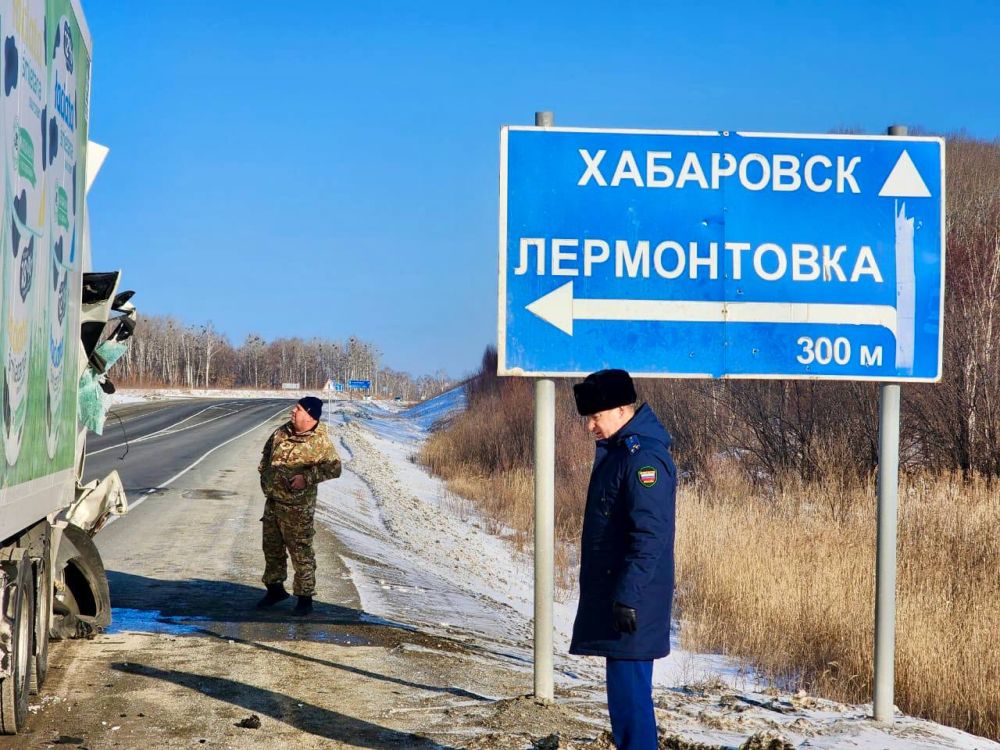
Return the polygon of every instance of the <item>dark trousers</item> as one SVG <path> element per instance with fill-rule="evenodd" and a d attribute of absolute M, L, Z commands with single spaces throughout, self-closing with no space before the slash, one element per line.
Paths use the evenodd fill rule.
<path fill-rule="evenodd" d="M 609 714 L 614 742 L 618 750 L 657 750 L 657 733 L 652 698 L 652 675 L 653 661 L 637 661 L 606 658 L 606 676 Z"/>

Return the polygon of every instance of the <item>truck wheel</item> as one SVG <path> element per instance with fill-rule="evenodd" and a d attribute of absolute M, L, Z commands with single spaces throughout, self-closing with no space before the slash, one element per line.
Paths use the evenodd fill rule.
<path fill-rule="evenodd" d="M 28 713 L 28 697 L 34 653 L 33 641 L 35 622 L 35 590 L 30 559 L 24 550 L 19 548 L 9 548 L 0 555 L 0 561 L 6 581 L 6 613 L 10 614 L 7 624 L 12 634 L 10 651 L 11 667 L 11 676 L 0 680 L 0 734 L 15 734 L 26 725 Z"/>
<path fill-rule="evenodd" d="M 36 609 L 34 639 L 35 652 L 34 667 L 31 674 L 31 694 L 38 694 L 41 690 L 47 676 L 50 628 L 52 618 L 53 584 L 51 561 L 49 552 L 46 548 L 44 555 L 35 563 L 36 601 Z"/>
<path fill-rule="evenodd" d="M 55 570 L 61 579 L 60 592 L 53 603 L 53 614 L 51 634 L 55 639 L 81 637 L 109 626 L 112 616 L 109 587 L 105 570 L 96 546 L 86 532 L 71 524 L 63 530 Z"/>

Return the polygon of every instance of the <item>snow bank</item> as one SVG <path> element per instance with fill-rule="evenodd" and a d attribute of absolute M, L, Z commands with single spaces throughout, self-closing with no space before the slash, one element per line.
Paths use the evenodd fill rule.
<path fill-rule="evenodd" d="M 464 386 L 458 386 L 436 397 L 416 405 L 403 412 L 401 416 L 417 425 L 421 430 L 428 431 L 438 422 L 445 420 L 457 413 L 464 410 L 466 405 L 466 392 Z"/>
<path fill-rule="evenodd" d="M 432 425 L 465 407 L 464 389 L 459 388 L 404 411 L 369 402 L 339 403 L 326 416 L 344 453 L 345 471 L 341 479 L 321 485 L 317 517 L 344 541 L 344 558 L 367 614 L 460 639 L 485 658 L 504 660 L 509 668 L 525 672 L 527 685 L 532 667 L 533 567 L 530 555 L 513 547 L 502 529 L 491 535 L 471 504 L 451 492 L 416 463 L 415 455 Z M 779 731 L 796 747 L 937 750 L 942 748 L 1000 750 L 999 744 L 933 723 L 902 716 L 889 728 L 870 720 L 871 705 L 849 706 L 799 695 L 786 697 L 764 689 L 734 661 L 717 655 L 689 653 L 680 648 L 674 631 L 671 656 L 656 662 L 654 677 L 658 722 L 667 732 L 712 745 L 738 747 L 752 732 Z M 576 604 L 576 591 L 561 592 L 554 605 L 556 685 L 565 688 L 593 688 L 594 701 L 602 701 L 603 661 L 571 656 L 567 652 Z"/>
<path fill-rule="evenodd" d="M 512 533 L 491 534 L 471 503 L 453 493 L 415 461 L 415 455 L 432 425 L 465 408 L 464 388 L 457 388 L 396 415 L 364 403 L 353 415 L 329 414 L 332 429 L 351 452 L 343 479 L 321 485 L 319 515 L 338 533 L 342 532 L 351 552 L 346 560 L 366 612 L 431 630 L 438 629 L 467 639 L 530 666 L 533 648 L 534 581 L 531 552 L 518 550 L 509 542 Z M 674 632 L 671 656 L 657 662 L 653 678 L 658 684 L 667 686 L 721 678 L 729 685 L 745 687 L 751 682 L 737 663 L 718 656 L 694 654 L 681 649 Z M 560 591 L 554 606 L 556 665 L 558 674 L 568 680 L 602 680 L 603 661 L 567 654 L 576 608 L 577 591 Z"/>

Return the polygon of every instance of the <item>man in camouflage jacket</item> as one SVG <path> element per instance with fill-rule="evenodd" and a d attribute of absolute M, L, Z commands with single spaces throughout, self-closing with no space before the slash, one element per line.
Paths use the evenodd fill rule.
<path fill-rule="evenodd" d="M 315 592 L 315 557 L 313 549 L 314 517 L 318 484 L 341 475 L 341 462 L 330 440 L 326 426 L 320 421 L 323 401 L 314 397 L 305 397 L 298 402 L 291 412 L 290 420 L 274 431 L 265 444 L 258 468 L 261 476 L 261 487 L 266 498 L 263 516 L 262 546 L 265 558 L 265 569 L 262 580 L 267 587 L 267 593 L 257 606 L 263 610 L 289 597 L 283 583 L 287 576 L 286 555 L 291 557 L 294 570 L 293 593 L 299 598 L 293 614 L 304 616 L 312 612 L 312 598 Z"/>

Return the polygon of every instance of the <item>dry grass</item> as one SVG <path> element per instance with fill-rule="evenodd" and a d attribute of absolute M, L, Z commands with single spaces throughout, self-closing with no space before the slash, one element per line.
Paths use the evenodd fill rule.
<path fill-rule="evenodd" d="M 727 481 L 718 481 L 707 491 L 697 486 L 682 489 L 678 507 L 678 605 L 686 644 L 692 648 L 722 652 L 745 658 L 774 680 L 842 700 L 862 702 L 871 700 L 874 620 L 875 494 L 873 486 L 853 487 L 834 499 L 818 485 L 788 488 L 767 498 L 740 478 L 739 472 L 723 468 Z M 904 711 L 992 737 L 1000 736 L 1000 653 L 995 646 L 1000 627 L 1000 485 L 946 475 L 904 478 L 900 492 L 898 563 L 896 702 Z"/>
<path fill-rule="evenodd" d="M 827 479 L 809 484 L 791 480 L 771 485 L 769 492 L 751 484 L 732 462 L 710 463 L 701 483 L 682 485 L 678 498 L 677 555 L 677 608 L 686 647 L 737 656 L 777 683 L 852 702 L 871 701 L 876 517 L 874 486 L 843 478 L 834 464 L 821 469 Z M 1000 651 L 996 646 L 1000 620 L 1000 484 L 955 475 L 905 477 L 900 490 L 898 570 L 896 702 L 904 711 L 995 738 L 1000 737 Z M 427 442 L 420 459 L 448 482 L 450 489 L 474 501 L 477 513 L 492 521 L 494 530 L 514 530 L 516 540 L 525 548 L 532 542 L 533 480 L 531 471 L 532 391 L 527 381 L 507 380 L 474 397 L 472 407 Z M 568 393 L 560 393 L 557 444 L 557 577 L 564 587 L 575 588 L 578 536 L 593 447 L 580 422 L 565 406 L 573 403 Z"/>
<path fill-rule="evenodd" d="M 488 374 L 495 371 L 495 363 L 484 368 L 479 387 L 469 393 L 469 409 L 454 418 L 445 429 L 433 433 L 422 449 L 419 460 L 444 480 L 451 491 L 474 501 L 488 528 L 495 533 L 513 531 L 515 542 L 522 548 L 530 546 L 533 539 L 534 497 L 533 448 L 534 383 L 530 380 L 513 378 L 500 380 Z M 582 514 L 594 451 L 593 442 L 575 411 L 568 383 L 559 383 L 557 390 L 557 406 L 555 519 L 557 584 L 569 590 L 575 585 L 579 537 L 582 525 Z"/>

